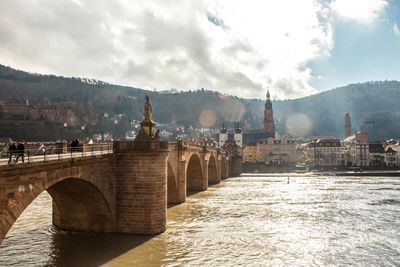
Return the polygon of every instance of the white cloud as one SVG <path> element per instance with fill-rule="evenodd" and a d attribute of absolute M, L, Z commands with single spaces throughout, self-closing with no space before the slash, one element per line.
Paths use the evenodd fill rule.
<path fill-rule="evenodd" d="M 308 61 L 317 57 L 329 55 L 333 45 L 331 25 L 320 20 L 326 13 L 326 8 L 312 0 L 297 1 L 213 0 L 190 1 L 184 0 L 169 1 L 161 0 L 112 1 L 100 0 L 38 0 L 34 1 L 4 0 L 0 2 L 0 45 L 1 63 L 36 72 L 94 78 L 118 84 L 124 84 L 149 89 L 156 88 L 162 90 L 172 88 L 188 90 L 202 87 L 245 97 L 264 97 L 266 87 L 271 86 L 272 96 L 276 98 L 292 98 L 311 94 L 316 91 L 310 84 L 311 70 L 304 66 Z"/>
<path fill-rule="evenodd" d="M 378 18 L 380 14 L 388 4 L 385 0 L 336 0 L 331 3 L 332 10 L 342 17 L 348 19 L 356 20 L 360 22 L 369 23 Z"/>
<path fill-rule="evenodd" d="M 395 23 L 393 23 L 393 30 L 396 35 L 400 36 L 400 30 L 397 24 Z"/>

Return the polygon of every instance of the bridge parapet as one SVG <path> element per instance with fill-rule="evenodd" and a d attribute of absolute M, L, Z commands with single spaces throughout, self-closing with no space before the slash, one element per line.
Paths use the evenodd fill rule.
<path fill-rule="evenodd" d="M 169 142 L 169 144 L 168 146 L 170 150 L 176 149 L 181 150 L 189 150 L 201 152 L 207 152 L 218 153 L 218 155 L 226 155 L 226 153 L 222 150 L 219 148 L 214 146 L 210 146 L 197 144 L 192 142 L 179 140 L 180 141 L 174 142 Z"/>
<path fill-rule="evenodd" d="M 130 151 L 140 151 L 159 150 L 168 150 L 170 144 L 166 141 L 114 141 L 113 145 L 114 151 L 114 153 Z"/>

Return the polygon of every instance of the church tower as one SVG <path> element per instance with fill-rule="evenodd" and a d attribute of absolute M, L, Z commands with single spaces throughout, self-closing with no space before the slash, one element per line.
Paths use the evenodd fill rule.
<path fill-rule="evenodd" d="M 346 138 L 350 136 L 351 136 L 351 126 L 349 113 L 346 113 L 345 116 L 344 134 L 344 138 Z"/>
<path fill-rule="evenodd" d="M 267 97 L 265 104 L 264 115 L 264 132 L 268 134 L 270 135 L 268 136 L 275 138 L 275 126 L 273 118 L 273 114 L 272 105 L 270 98 L 269 89 L 267 92 L 266 98 Z"/>

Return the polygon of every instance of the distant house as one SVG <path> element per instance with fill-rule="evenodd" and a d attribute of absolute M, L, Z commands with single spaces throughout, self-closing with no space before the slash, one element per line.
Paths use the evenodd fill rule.
<path fill-rule="evenodd" d="M 348 163 L 354 166 L 361 167 L 366 167 L 370 166 L 370 149 L 369 151 L 370 140 L 367 133 L 361 130 L 354 135 L 350 136 L 343 141 L 346 150 L 348 150 L 350 154 L 346 157 L 347 155 L 343 154 L 343 160 Z"/>
<path fill-rule="evenodd" d="M 272 163 L 276 165 L 296 165 L 296 145 L 293 141 L 289 140 L 285 137 L 283 137 L 279 140 L 275 140 L 271 137 L 266 141 L 268 142 L 258 143 L 257 146 L 258 156 L 257 161 L 259 162 Z"/>
<path fill-rule="evenodd" d="M 78 118 L 72 109 L 72 103 L 58 102 L 47 102 L 45 103 L 39 103 L 36 105 L 31 107 L 29 112 L 31 117 L 33 120 L 44 119 L 50 122 L 57 122 L 61 123 L 65 122 L 69 126 L 77 126 L 78 122 Z"/>
<path fill-rule="evenodd" d="M 386 166 L 391 167 L 396 167 L 398 162 L 397 161 L 397 151 L 393 150 L 392 147 L 387 147 L 385 153 L 385 159 L 384 159 Z"/>
<path fill-rule="evenodd" d="M 28 110 L 29 102 L 21 97 L 20 99 L 16 99 L 14 96 L 10 101 L 6 102 L 3 108 L 4 108 L 4 113 L 10 115 L 16 115 L 25 118 L 28 114 Z"/>
<path fill-rule="evenodd" d="M 243 162 L 250 162 L 254 163 L 257 162 L 258 158 L 258 156 L 257 143 L 253 142 L 252 142 L 246 146 L 244 147 L 243 152 Z"/>
<path fill-rule="evenodd" d="M 385 162 L 385 150 L 383 144 L 377 143 L 371 143 L 373 144 L 369 144 L 370 165 L 370 166 L 375 167 L 381 167 L 386 165 Z"/>
<path fill-rule="evenodd" d="M 331 167 L 338 166 L 342 164 L 342 147 L 339 139 L 330 138 L 328 139 L 321 139 L 315 140 L 309 143 L 307 155 L 309 156 L 307 160 L 311 166 L 318 166 Z"/>

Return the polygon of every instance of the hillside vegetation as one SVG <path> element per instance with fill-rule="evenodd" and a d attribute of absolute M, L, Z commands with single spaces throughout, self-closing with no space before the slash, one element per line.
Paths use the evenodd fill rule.
<path fill-rule="evenodd" d="M 68 78 L 50 75 L 41 75 L 28 73 L 0 65 L 0 100 L 6 101 L 13 97 L 22 97 L 29 100 L 30 104 L 46 101 L 63 102 L 73 103 L 73 110 L 77 115 L 90 113 L 95 123 L 88 129 L 88 133 L 97 132 L 111 131 L 113 126 L 111 119 L 105 120 L 104 113 L 109 114 L 109 119 L 119 114 L 124 114 L 121 119 L 121 131 L 129 130 L 131 120 L 141 120 L 143 116 L 144 95 L 149 95 L 153 106 L 153 119 L 157 122 L 179 126 L 191 127 L 199 127 L 203 126 L 219 128 L 223 121 L 232 126 L 238 120 L 243 128 L 262 128 L 264 100 L 253 99 L 249 100 L 225 95 L 204 89 L 186 92 L 162 92 L 148 91 L 137 88 L 113 85 L 99 81 L 77 78 Z M 282 135 L 295 135 L 287 129 L 286 125 L 294 114 L 302 114 L 309 119 L 310 125 L 306 135 L 331 135 L 343 138 L 344 116 L 346 112 L 350 113 L 353 132 L 361 127 L 370 132 L 376 139 L 399 138 L 400 134 L 400 110 L 398 102 L 400 98 L 400 82 L 394 81 L 384 81 L 354 84 L 298 99 L 273 102 L 277 132 Z M 205 122 L 200 117 L 204 110 L 212 110 L 216 118 L 206 118 Z M 372 123 L 363 123 L 374 120 L 376 129 L 372 129 Z M 0 135 L 10 134 L 2 129 Z"/>

